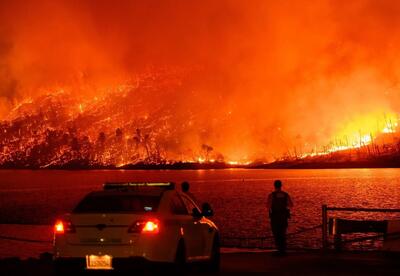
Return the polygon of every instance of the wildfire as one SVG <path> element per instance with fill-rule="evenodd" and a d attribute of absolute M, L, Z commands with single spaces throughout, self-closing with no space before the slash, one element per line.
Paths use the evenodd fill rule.
<path fill-rule="evenodd" d="M 398 132 L 399 118 L 396 113 L 384 113 L 384 115 L 377 113 L 371 113 L 369 115 L 358 117 L 346 124 L 338 133 L 332 142 L 321 151 L 315 151 L 310 153 L 302 154 L 302 158 L 325 155 L 330 153 L 360 148 L 374 143 L 375 142 L 379 143 L 381 137 L 385 134 L 394 134 Z"/>
<path fill-rule="evenodd" d="M 246 151 L 238 147 L 234 155 L 226 157 L 212 146 L 204 143 L 193 147 L 189 150 L 169 149 L 172 141 L 177 145 L 182 144 L 177 133 L 185 134 L 193 129 L 193 117 L 189 115 L 188 124 L 174 124 L 177 118 L 172 111 L 174 107 L 167 104 L 155 108 L 138 97 L 138 91 L 144 94 L 157 90 L 167 94 L 178 87 L 168 82 L 155 80 L 166 77 L 162 74 L 150 77 L 142 76 L 141 82 L 143 86 L 120 85 L 95 100 L 76 99 L 65 89 L 56 89 L 56 93 L 50 93 L 35 99 L 28 98 L 17 104 L 11 113 L 11 119 L 0 122 L 0 165 L 5 166 L 34 167 L 74 166 L 78 167 L 109 166 L 120 168 L 130 164 L 140 163 L 151 164 L 170 164 L 175 162 L 202 163 L 210 164 L 223 162 L 232 166 L 247 165 L 255 161 L 248 157 Z M 376 112 L 356 117 L 343 123 L 330 143 L 320 149 L 299 156 L 303 158 L 327 155 L 335 152 L 346 151 L 392 142 L 399 131 L 399 118 L 395 112 Z"/>
<path fill-rule="evenodd" d="M 197 160 L 199 163 L 203 163 L 207 160 L 206 159 L 202 157 L 198 157 Z"/>
<path fill-rule="evenodd" d="M 16 167 L 32 167 L 73 166 L 78 167 L 107 166 L 122 167 L 127 164 L 132 164 L 140 162 L 149 163 L 162 163 L 167 161 L 167 153 L 162 141 L 168 137 L 167 133 L 172 132 L 167 122 L 171 107 L 166 104 L 152 111 L 143 99 L 136 95 L 139 89 L 142 94 L 150 93 L 155 90 L 167 94 L 176 89 L 176 85 L 168 81 L 171 77 L 167 76 L 167 81 L 161 81 L 166 74 L 154 75 L 144 74 L 141 78 L 142 88 L 130 85 L 118 85 L 115 89 L 111 89 L 106 93 L 102 93 L 103 97 L 96 97 L 96 102 L 89 99 L 77 99 L 68 88 L 62 89 L 49 89 L 48 93 L 34 99 L 28 98 L 15 105 L 7 120 L 0 121 L 0 165 Z"/>
<path fill-rule="evenodd" d="M 164 97 L 172 97 L 179 84 L 163 79 L 171 76 L 164 74 L 142 75 L 140 81 L 141 85 L 119 85 L 98 97 L 85 99 L 75 98 L 67 88 L 58 88 L 35 99 L 29 97 L 14 106 L 8 119 L 0 122 L 0 166 L 36 167 L 43 168 L 65 166 L 82 167 L 107 166 L 119 168 L 135 163 L 154 164 L 170 164 L 176 162 L 198 163 L 202 164 L 225 163 L 233 166 L 247 165 L 253 162 L 245 150 L 239 147 L 229 155 L 225 156 L 217 148 L 205 143 L 187 144 L 188 140 L 181 139 L 194 128 L 196 119 L 190 111 L 182 117 L 188 118 L 187 123 L 176 124 L 182 114 L 174 113 L 175 106 L 160 103 L 157 107 L 138 95 L 148 95 L 156 91 Z M 301 158 L 319 156 L 393 142 L 399 131 L 399 116 L 394 112 L 384 112 L 379 111 L 352 118 L 343 123 L 329 143 L 320 149 L 300 155 Z"/>

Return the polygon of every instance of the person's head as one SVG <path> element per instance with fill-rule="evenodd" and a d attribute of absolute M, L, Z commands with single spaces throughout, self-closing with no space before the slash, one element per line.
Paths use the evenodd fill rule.
<path fill-rule="evenodd" d="M 280 180 L 275 180 L 274 182 L 274 186 L 276 190 L 280 190 L 282 186 L 282 181 Z"/>
<path fill-rule="evenodd" d="M 187 181 L 183 181 L 185 182 L 182 182 L 181 187 L 183 192 L 186 192 L 184 193 L 188 192 L 190 187 L 188 182 Z"/>

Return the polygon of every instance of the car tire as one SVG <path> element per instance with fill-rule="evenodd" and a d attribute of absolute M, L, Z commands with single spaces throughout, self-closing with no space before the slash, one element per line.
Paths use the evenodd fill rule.
<path fill-rule="evenodd" d="M 206 266 L 206 271 L 212 273 L 218 273 L 220 270 L 220 245 L 219 238 L 217 237 L 215 237 L 213 242 L 210 259 L 207 263 Z"/>
<path fill-rule="evenodd" d="M 76 264 L 66 261 L 62 259 L 57 259 L 53 261 L 53 275 L 71 276 L 72 275 L 76 276 L 79 275 L 84 275 L 85 272 L 82 266 L 78 264 Z"/>
<path fill-rule="evenodd" d="M 76 274 L 76 271 L 73 269 L 67 266 L 63 263 L 59 261 L 54 261 L 53 266 L 53 275 L 57 276 L 59 275 L 64 276 L 74 274 Z"/>

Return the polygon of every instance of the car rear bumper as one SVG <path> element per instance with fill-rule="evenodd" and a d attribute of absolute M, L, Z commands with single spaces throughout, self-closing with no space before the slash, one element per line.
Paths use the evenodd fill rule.
<path fill-rule="evenodd" d="M 152 243 L 133 245 L 106 245 L 102 246 L 96 245 L 73 245 L 65 243 L 61 244 L 57 244 L 54 248 L 54 259 L 72 259 L 85 260 L 87 255 L 108 255 L 118 262 L 122 259 L 123 260 L 130 259 L 128 260 L 136 259 L 160 263 L 170 263 L 174 261 L 175 252 L 175 248 L 162 247 Z"/>

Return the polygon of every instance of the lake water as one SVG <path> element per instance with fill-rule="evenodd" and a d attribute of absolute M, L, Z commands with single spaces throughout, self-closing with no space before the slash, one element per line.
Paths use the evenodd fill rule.
<path fill-rule="evenodd" d="M 266 206 L 266 197 L 273 189 L 273 181 L 280 178 L 283 182 L 283 187 L 293 198 L 294 206 L 288 232 L 295 232 L 321 223 L 321 205 L 349 207 L 400 208 L 400 169 L 344 169 L 322 170 L 265 170 L 227 169 L 225 170 L 188 170 L 176 171 L 172 170 L 156 171 L 93 170 L 89 171 L 25 170 L 0 170 L 0 224 L 52 224 L 57 216 L 71 210 L 82 197 L 90 191 L 102 188 L 102 184 L 107 181 L 172 181 L 179 183 L 185 180 L 191 184 L 191 191 L 200 202 L 207 201 L 211 204 L 215 212 L 214 220 L 219 227 L 223 237 L 258 237 L 271 235 Z M 320 231 L 312 231 L 290 238 L 289 244 L 302 247 L 315 247 L 320 245 Z M 399 217 L 399 214 L 347 213 L 332 213 L 336 216 L 359 218 L 378 218 Z M 5 231 L 7 235 L 11 235 L 13 231 L 2 226 L 0 232 Z M 48 237 L 52 235 L 47 233 L 42 235 Z"/>

